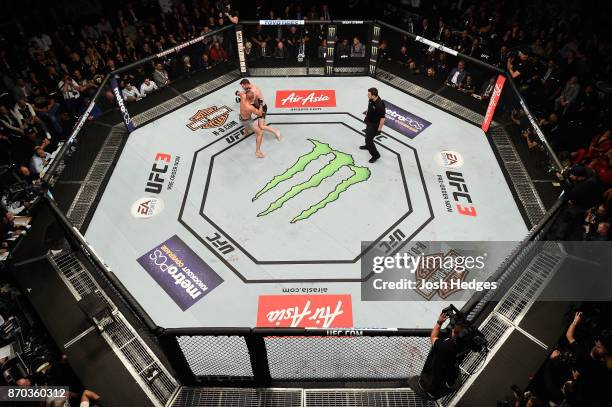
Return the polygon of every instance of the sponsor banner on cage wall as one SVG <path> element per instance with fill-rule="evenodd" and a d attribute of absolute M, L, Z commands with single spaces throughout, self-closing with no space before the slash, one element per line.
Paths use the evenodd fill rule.
<path fill-rule="evenodd" d="M 296 110 L 321 110 L 321 108 L 325 108 L 336 107 L 336 95 L 335 90 L 278 90 L 276 93 L 276 98 L 275 107 Z"/>
<path fill-rule="evenodd" d="M 178 236 L 174 236 L 158 245 L 136 260 L 184 312 L 222 283 L 223 279 L 203 260 L 181 240 Z"/>
<path fill-rule="evenodd" d="M 482 130 L 486 133 L 494 116 L 495 111 L 499 101 L 506 79 L 504 75 L 498 75 L 496 83 L 490 98 L 488 106 L 481 126 Z"/>
<path fill-rule="evenodd" d="M 131 118 L 120 91 L 118 85 L 117 81 L 114 77 L 110 79 L 113 94 L 119 107 L 121 116 L 124 123 L 127 129 L 130 133 L 135 130 L 135 126 Z"/>
<path fill-rule="evenodd" d="M 388 101 L 385 99 L 386 111 L 386 116 L 385 125 L 412 139 L 429 127 L 431 124 L 430 122 L 402 109 Z"/>
<path fill-rule="evenodd" d="M 340 295 L 263 295 L 259 296 L 257 319 L 257 327 L 289 327 L 344 328 L 353 326 L 352 306 L 351 295 L 347 294 Z"/>
<path fill-rule="evenodd" d="M 285 20 L 278 19 L 268 20 L 270 19 L 266 20 L 259 20 L 259 24 L 263 26 L 264 25 L 285 25 L 289 26 L 294 25 L 303 25 L 305 24 L 304 20 L 300 20 L 284 19 Z"/>

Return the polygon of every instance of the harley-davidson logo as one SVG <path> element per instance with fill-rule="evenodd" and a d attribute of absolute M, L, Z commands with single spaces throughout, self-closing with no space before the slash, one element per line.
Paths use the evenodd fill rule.
<path fill-rule="evenodd" d="M 190 123 L 186 126 L 193 131 L 200 129 L 209 129 L 222 126 L 227 121 L 229 114 L 232 110 L 226 106 L 216 107 L 218 106 L 212 106 L 207 108 L 198 110 L 190 119 Z"/>
<path fill-rule="evenodd" d="M 415 272 L 417 284 L 416 292 L 427 300 L 431 300 L 436 294 L 443 299 L 447 298 L 454 293 L 461 290 L 458 288 L 451 288 L 451 280 L 460 281 L 464 281 L 468 273 L 467 270 L 460 272 L 456 270 L 456 267 L 448 267 L 446 263 L 455 263 L 444 261 L 460 255 L 455 250 L 451 250 L 445 254 L 438 253 L 427 255 L 425 260 L 421 264 L 435 265 L 431 267 L 426 267 L 420 264 Z M 427 289 L 423 288 L 423 281 L 443 281 L 449 283 L 447 289 Z"/>

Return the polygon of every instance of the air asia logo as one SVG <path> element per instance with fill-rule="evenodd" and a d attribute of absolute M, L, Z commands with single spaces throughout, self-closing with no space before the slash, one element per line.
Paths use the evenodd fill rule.
<path fill-rule="evenodd" d="M 459 283 L 464 281 L 468 273 L 467 268 L 461 268 L 453 258 L 460 256 L 456 251 L 450 250 L 447 254 L 437 253 L 424 256 L 423 260 L 415 272 L 415 278 L 417 282 L 417 287 L 416 292 L 427 300 L 431 300 L 437 293 L 440 298 L 444 299 L 456 292 L 460 291 Z M 444 282 L 448 284 L 438 284 L 439 282 Z M 437 288 L 441 285 L 445 288 Z M 428 281 L 433 284 L 427 284 Z"/>
<path fill-rule="evenodd" d="M 305 110 L 336 106 L 336 99 L 335 90 L 280 90 L 276 92 L 276 99 L 275 108 L 290 108 L 294 110 Z"/>
<path fill-rule="evenodd" d="M 177 236 L 176 235 L 143 254 L 137 261 L 184 312 L 222 283 L 223 279 Z"/>
<path fill-rule="evenodd" d="M 280 208 L 287 202 L 306 190 L 317 187 L 326 179 L 331 177 L 343 168 L 348 169 L 351 174 L 336 185 L 334 189 L 330 192 L 320 201 L 312 205 L 291 220 L 291 223 L 307 219 L 331 203 L 339 199 L 340 195 L 354 185 L 369 179 L 371 172 L 367 167 L 355 166 L 351 155 L 332 149 L 328 144 L 310 139 L 314 146 L 312 151 L 300 157 L 292 166 L 282 173 L 272 178 L 261 190 L 257 192 L 252 200 L 256 200 L 262 195 L 272 190 L 285 181 L 290 179 L 307 168 L 309 164 L 326 155 L 331 155 L 333 159 L 313 174 L 307 181 L 294 185 L 280 197 L 271 203 L 268 208 L 258 214 L 258 216 L 265 216 Z"/>
<path fill-rule="evenodd" d="M 162 199 L 158 198 L 148 197 L 138 199 L 132 206 L 131 209 L 131 214 L 136 218 L 149 218 L 154 216 L 160 213 L 164 208 L 164 203 Z"/>
<path fill-rule="evenodd" d="M 386 118 L 385 125 L 412 139 L 429 127 L 431 123 L 413 114 L 406 111 L 387 101 L 385 101 L 386 111 Z"/>
<path fill-rule="evenodd" d="M 220 127 L 227 121 L 229 114 L 232 110 L 226 106 L 216 107 L 218 106 L 212 106 L 207 108 L 198 110 L 190 119 L 190 123 L 186 126 L 193 131 L 200 129 L 208 129 Z"/>
<path fill-rule="evenodd" d="M 443 167 L 452 168 L 460 168 L 464 165 L 464 160 L 462 156 L 458 152 L 450 151 L 443 151 L 436 155 L 436 159 L 439 165 Z"/>
<path fill-rule="evenodd" d="M 264 295 L 259 297 L 257 320 L 257 327 L 306 327 L 329 328 L 347 328 L 353 326 L 351 295 Z"/>

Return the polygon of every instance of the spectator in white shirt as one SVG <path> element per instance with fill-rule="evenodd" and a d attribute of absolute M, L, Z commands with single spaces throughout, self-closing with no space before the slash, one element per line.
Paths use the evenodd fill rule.
<path fill-rule="evenodd" d="M 148 78 L 145 78 L 144 82 L 141 84 L 140 91 L 142 97 L 146 97 L 149 94 L 157 90 L 158 86 L 152 81 Z"/>
<path fill-rule="evenodd" d="M 50 37 L 46 33 L 42 33 L 38 35 L 33 37 L 32 36 L 32 41 L 34 41 L 44 53 L 49 51 L 52 44 L 52 41 Z"/>
<path fill-rule="evenodd" d="M 36 175 L 40 174 L 49 161 L 51 154 L 47 153 L 41 148 L 37 148 L 34 153 L 30 160 L 29 168 L 32 173 Z"/>
<path fill-rule="evenodd" d="M 128 82 L 122 92 L 123 99 L 127 102 L 134 102 L 140 100 L 142 97 L 139 91 L 136 87 L 132 86 L 131 83 Z"/>

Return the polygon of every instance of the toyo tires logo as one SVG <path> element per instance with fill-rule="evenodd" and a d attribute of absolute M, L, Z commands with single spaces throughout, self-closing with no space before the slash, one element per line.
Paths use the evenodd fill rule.
<path fill-rule="evenodd" d="M 295 163 L 281 174 L 275 176 L 260 190 L 256 193 L 252 200 L 256 200 L 266 193 L 274 189 L 280 184 L 292 178 L 297 174 L 306 170 L 310 163 L 325 155 L 330 155 L 334 158 L 317 171 L 306 181 L 292 186 L 277 199 L 272 202 L 266 209 L 258 214 L 259 217 L 267 215 L 279 209 L 287 202 L 294 198 L 307 189 L 318 187 L 323 181 L 331 177 L 343 168 L 350 170 L 350 175 L 341 181 L 320 201 L 313 204 L 292 219 L 291 223 L 307 219 L 331 203 L 339 199 L 340 195 L 354 185 L 369 179 L 371 172 L 367 167 L 360 167 L 355 165 L 353 156 L 333 149 L 327 144 L 309 138 L 309 140 L 313 145 L 312 151 L 299 157 Z"/>

